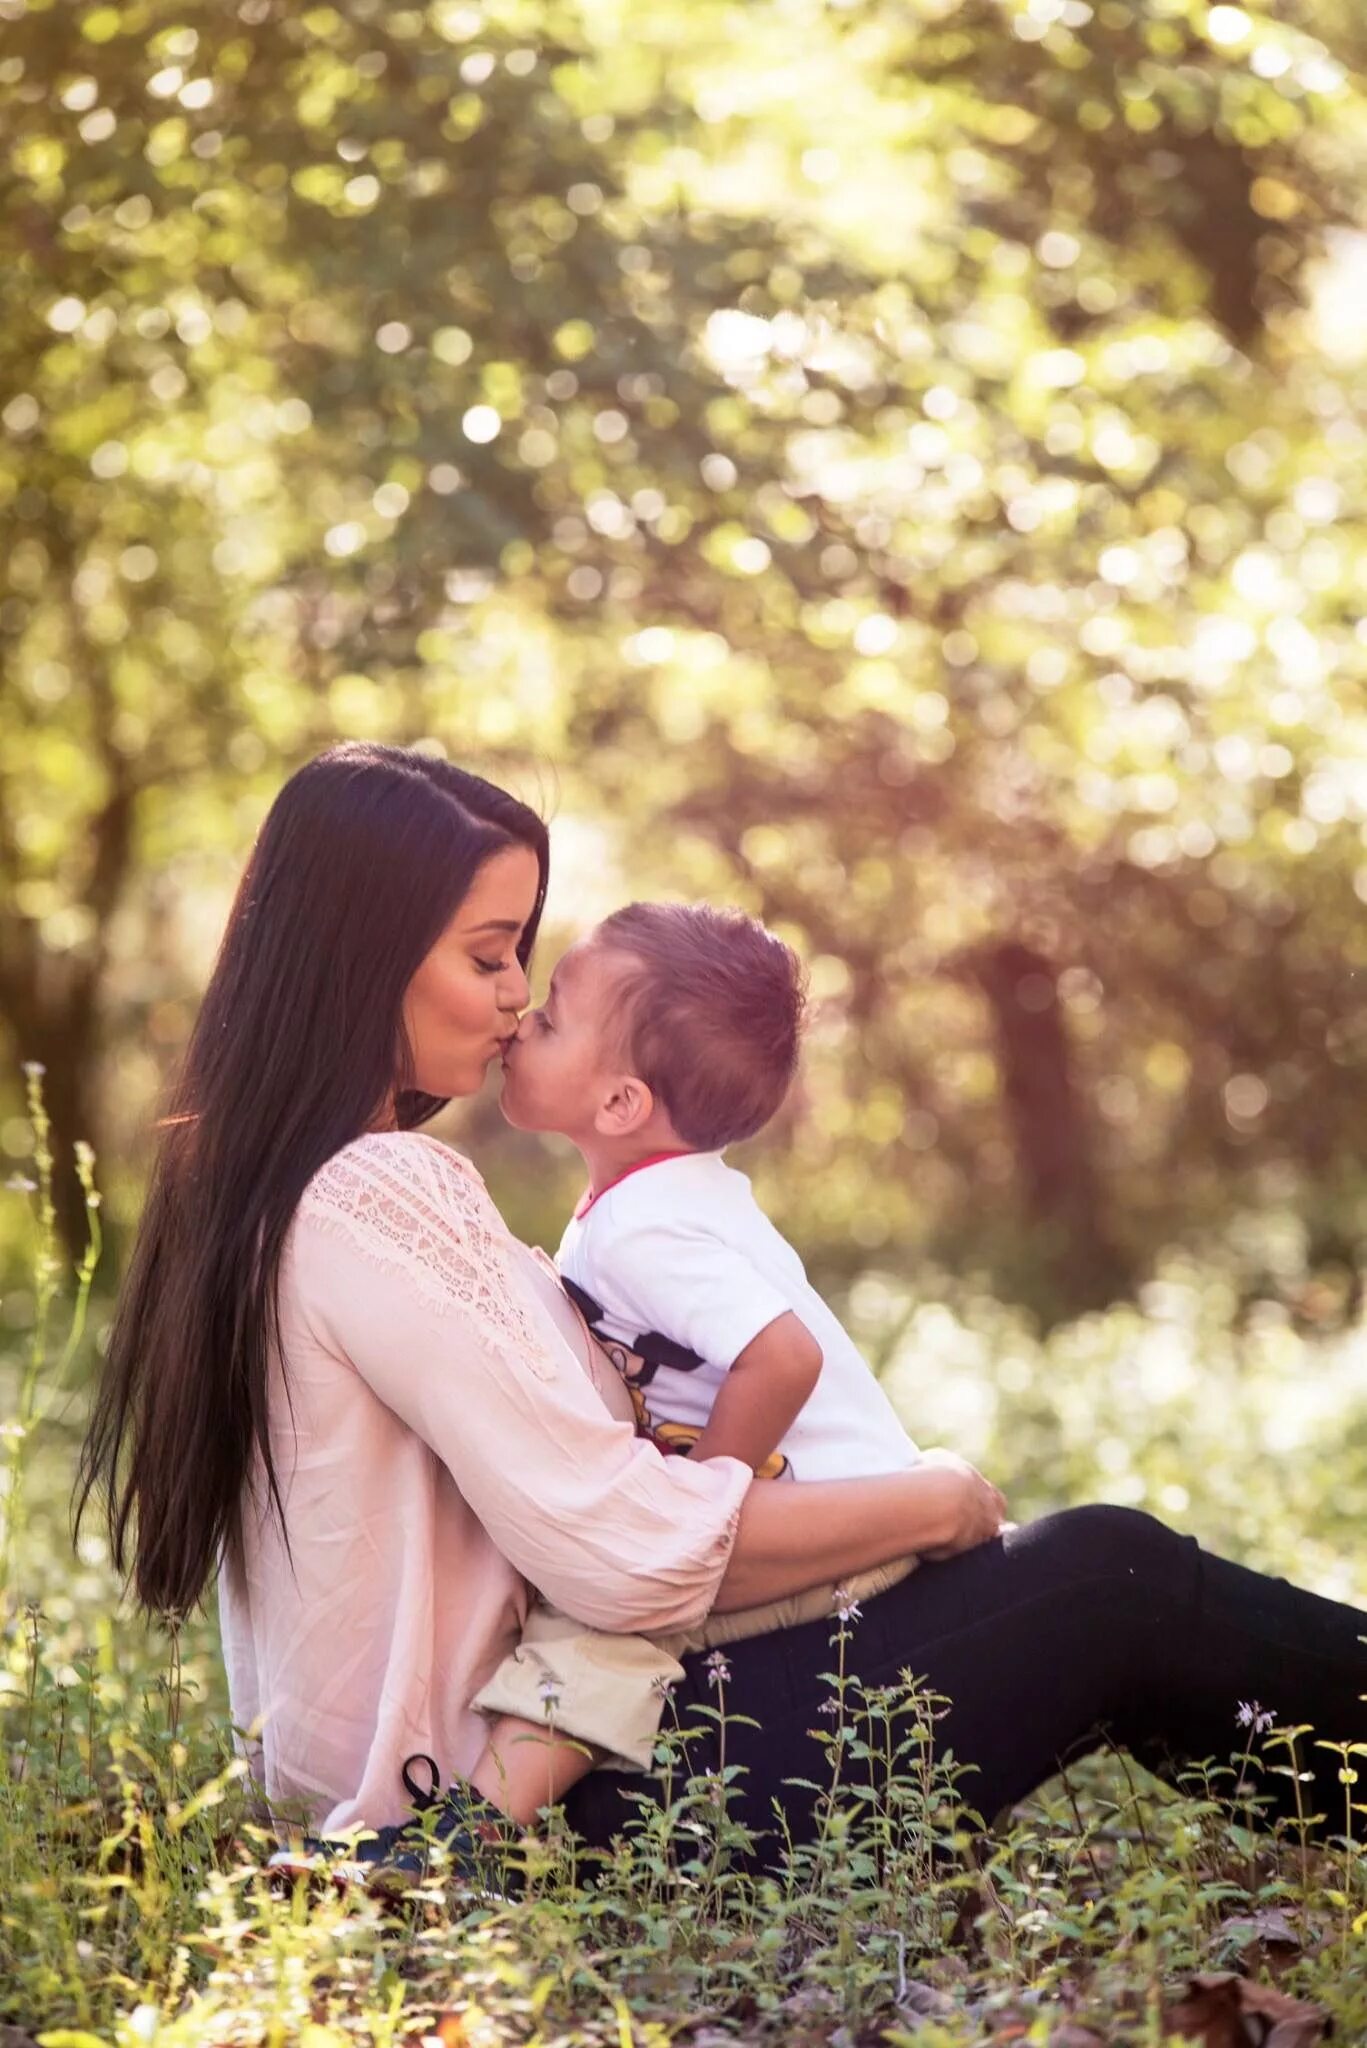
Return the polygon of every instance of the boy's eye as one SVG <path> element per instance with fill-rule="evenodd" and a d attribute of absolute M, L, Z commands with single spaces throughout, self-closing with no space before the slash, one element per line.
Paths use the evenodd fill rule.
<path fill-rule="evenodd" d="M 509 967 L 509 962 L 505 960 L 491 962 L 474 955 L 474 963 L 477 969 L 484 974 L 491 975 L 505 971 Z"/>

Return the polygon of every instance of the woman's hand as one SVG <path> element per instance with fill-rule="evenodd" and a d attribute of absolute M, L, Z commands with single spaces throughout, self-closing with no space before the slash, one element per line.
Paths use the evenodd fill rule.
<path fill-rule="evenodd" d="M 790 1485 L 755 1481 L 742 1503 L 736 1537 L 716 1602 L 719 1613 L 750 1607 L 915 1554 L 932 1561 L 947 1559 L 997 1536 L 1005 1524 L 1006 1504 L 1001 1493 L 964 1460 L 945 1450 L 932 1450 L 908 1470 L 851 1480 L 801 1481 Z"/>
<path fill-rule="evenodd" d="M 923 1478 L 933 1529 L 937 1532 L 928 1544 L 924 1539 L 915 1545 L 921 1556 L 930 1561 L 943 1561 L 997 1536 L 1006 1524 L 1007 1505 L 1003 1494 L 964 1459 L 945 1449 L 935 1448 L 924 1453 L 914 1475 Z"/>

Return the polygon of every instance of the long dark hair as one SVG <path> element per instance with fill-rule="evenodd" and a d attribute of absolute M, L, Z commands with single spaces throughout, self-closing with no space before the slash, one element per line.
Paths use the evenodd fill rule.
<path fill-rule="evenodd" d="M 425 1122 L 443 1103 L 414 1091 L 401 1005 L 409 982 L 492 853 L 517 843 L 533 850 L 541 873 L 535 907 L 516 951 L 526 966 L 542 910 L 548 867 L 547 829 L 533 810 L 491 783 L 422 752 L 351 742 L 320 755 L 287 781 L 272 806 L 242 879 L 170 1107 L 76 1479 L 76 1528 L 94 1489 L 103 1493 L 113 1559 L 146 1609 L 186 1615 L 201 1598 L 224 1543 L 235 1539 L 255 1448 L 260 1450 L 273 1511 L 284 1517 L 267 1428 L 268 1365 L 278 1334 L 277 1285 L 284 1241 L 298 1201 L 311 1178 L 334 1153 L 369 1128 L 392 1097 L 402 1129 Z"/>

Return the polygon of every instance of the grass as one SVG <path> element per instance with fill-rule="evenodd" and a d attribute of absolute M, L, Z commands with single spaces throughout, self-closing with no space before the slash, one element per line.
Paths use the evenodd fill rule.
<path fill-rule="evenodd" d="M 666 1804 L 630 1816 L 614 1854 L 592 1863 L 555 1816 L 510 1852 L 527 1886 L 517 1904 L 480 1899 L 440 1880 L 393 1902 L 270 1885 L 261 1866 L 271 1845 L 234 1756 L 213 1621 L 149 1629 L 123 1608 L 98 1537 L 71 1553 L 66 1508 L 92 1339 L 83 1333 L 99 1244 L 73 1277 L 55 1256 L 45 1126 L 31 1075 L 36 1167 L 15 1195 L 31 1230 L 31 1273 L 4 1378 L 4 1636 L 0 1651 L 0 2019 L 56 2048 L 157 2043 L 427 2043 L 429 2048 L 494 2048 L 501 2042 L 718 2045 L 725 2039 L 942 2048 L 980 2042 L 1157 2044 L 1172 2027 L 1205 2042 L 1263 2038 L 1217 2012 L 1270 1987 L 1331 2017 L 1340 2042 L 1367 2041 L 1367 1810 L 1357 1780 L 1367 1745 L 1342 1753 L 1343 1808 L 1324 1847 L 1293 1822 L 1259 1834 L 1248 1823 L 1265 1772 L 1298 1768 L 1315 1731 L 1230 1726 L 1230 1756 L 1212 1760 L 1173 1795 L 1121 1757 L 1099 1757 L 1052 1782 L 985 1846 L 971 1827 L 972 1780 L 936 1748 L 937 1701 L 914 1683 L 870 1693 L 858 1682 L 858 1618 L 833 1619 L 831 1709 L 821 1732 L 822 1824 L 814 1846 L 792 1848 L 776 1878 L 745 1876 L 725 1776 L 689 1775 L 686 1730 L 662 1743 Z M 1139 1304 L 1040 1338 L 998 1305 L 942 1284 L 920 1299 L 871 1279 L 850 1306 L 923 1441 L 944 1435 L 1007 1479 L 1020 1511 L 1103 1496 L 1158 1507 L 1223 1547 L 1351 1598 L 1365 1596 L 1360 1534 L 1367 1502 L 1361 1330 L 1347 1314 L 1306 1316 L 1294 1273 L 1280 1297 L 1241 1299 L 1235 1273 L 1173 1255 Z M 723 1678 L 708 1712 L 735 1719 Z"/>

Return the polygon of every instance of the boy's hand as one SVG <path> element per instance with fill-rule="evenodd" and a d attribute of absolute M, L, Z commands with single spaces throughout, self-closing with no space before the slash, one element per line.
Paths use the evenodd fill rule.
<path fill-rule="evenodd" d="M 732 1364 L 718 1392 L 710 1418 L 690 1453 L 695 1460 L 721 1456 L 737 1457 L 756 1471 L 768 1460 L 814 1390 L 824 1361 L 821 1348 L 799 1317 L 789 1311 L 776 1318 L 747 1345 Z"/>
<path fill-rule="evenodd" d="M 929 1546 L 921 1543 L 918 1554 L 931 1561 L 943 1561 L 1000 1535 L 1007 1521 L 1007 1503 L 1002 1493 L 963 1458 L 945 1449 L 935 1448 L 924 1453 L 915 1471 L 924 1474 L 928 1489 L 939 1496 L 938 1505 L 943 1515 L 944 1539 Z"/>

